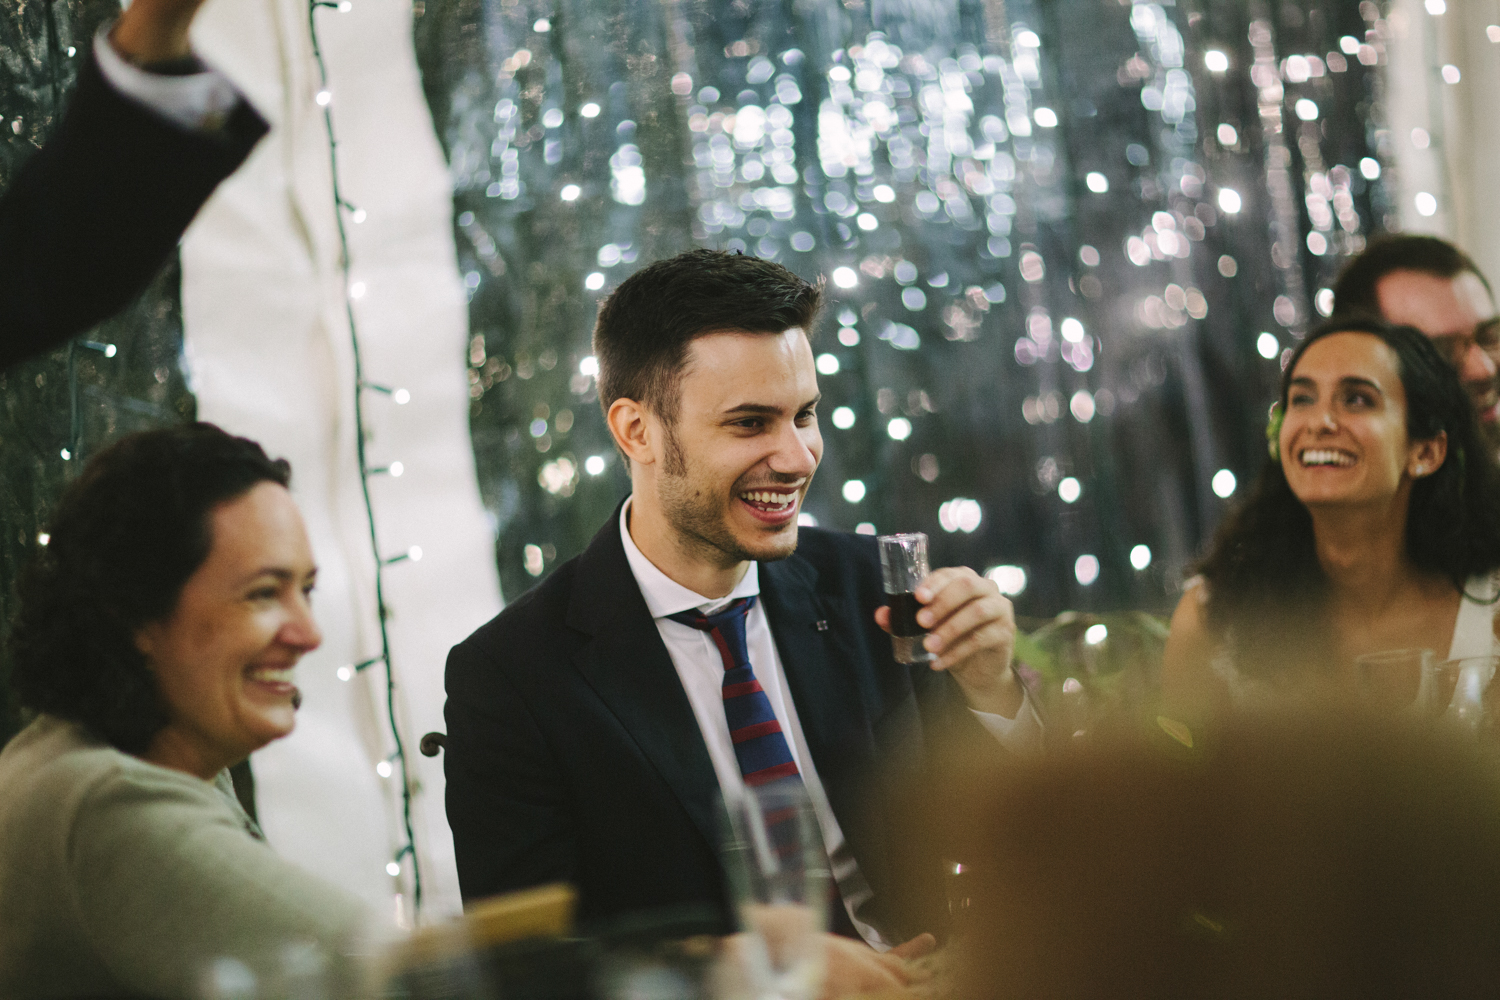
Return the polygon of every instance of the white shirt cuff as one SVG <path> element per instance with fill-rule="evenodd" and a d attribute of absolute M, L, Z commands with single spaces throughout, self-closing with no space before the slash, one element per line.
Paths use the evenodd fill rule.
<path fill-rule="evenodd" d="M 240 94 L 225 76 L 211 68 L 185 75 L 170 75 L 149 72 L 127 62 L 108 41 L 108 25 L 94 37 L 94 56 L 107 83 L 118 92 L 179 127 L 192 131 L 216 129 L 221 126 L 240 99 Z"/>
<path fill-rule="evenodd" d="M 1002 715 L 970 709 L 975 718 L 1008 750 L 1017 754 L 1025 754 L 1040 748 L 1043 734 L 1042 725 L 1031 700 L 1030 694 L 1023 693 L 1023 703 L 1014 719 Z"/>

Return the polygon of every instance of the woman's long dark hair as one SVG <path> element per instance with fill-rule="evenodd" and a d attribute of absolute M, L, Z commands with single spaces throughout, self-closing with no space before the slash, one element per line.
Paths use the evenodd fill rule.
<path fill-rule="evenodd" d="M 1328 581 L 1317 559 L 1311 515 L 1291 490 L 1279 461 L 1268 458 L 1248 499 L 1221 525 L 1211 551 L 1197 568 L 1208 584 L 1207 620 L 1210 630 L 1228 647 L 1241 673 L 1259 674 L 1332 663 L 1327 612 Z M 1285 413 L 1290 381 L 1301 357 L 1314 342 L 1335 333 L 1356 332 L 1376 336 L 1394 351 L 1406 397 L 1408 437 L 1414 442 L 1447 433 L 1447 457 L 1437 471 L 1413 482 L 1405 530 L 1406 555 L 1417 569 L 1447 578 L 1461 591 L 1470 577 L 1500 568 L 1500 470 L 1480 435 L 1472 405 L 1456 372 L 1425 335 L 1414 329 L 1356 317 L 1326 322 L 1307 335 L 1284 368 L 1279 399 Z"/>
<path fill-rule="evenodd" d="M 65 493 L 49 528 L 51 542 L 39 551 L 21 581 L 19 607 L 11 638 L 14 663 L 10 682 L 20 705 L 29 712 L 47 713 L 84 724 L 125 753 L 141 754 L 170 717 L 153 675 L 133 639 L 140 627 L 171 615 L 185 582 L 207 558 L 212 544 L 211 516 L 215 506 L 239 497 L 264 480 L 286 486 L 291 472 L 285 460 L 271 460 L 256 442 L 230 435 L 212 424 L 199 423 L 125 436 L 94 456 Z"/>

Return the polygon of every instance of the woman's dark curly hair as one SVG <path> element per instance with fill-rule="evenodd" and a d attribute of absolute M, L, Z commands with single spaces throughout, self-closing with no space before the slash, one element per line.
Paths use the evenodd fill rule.
<path fill-rule="evenodd" d="M 1332 664 L 1326 608 L 1328 581 L 1317 559 L 1311 515 L 1290 489 L 1280 461 L 1268 458 L 1248 499 L 1221 526 L 1211 551 L 1197 569 L 1208 582 L 1207 622 L 1210 630 L 1227 645 L 1239 672 L 1253 675 Z M 1341 318 L 1319 325 L 1297 348 L 1283 372 L 1279 401 L 1284 413 L 1292 376 L 1305 350 L 1324 337 L 1343 332 L 1367 333 L 1379 338 L 1394 351 L 1406 397 L 1408 437 L 1414 442 L 1447 433 L 1447 456 L 1437 471 L 1412 483 L 1404 541 L 1408 558 L 1417 569 L 1444 577 L 1462 591 L 1470 577 L 1500 568 L 1500 470 L 1480 435 L 1473 408 L 1457 374 L 1425 335 L 1414 329 L 1364 318 Z"/>
<path fill-rule="evenodd" d="M 50 537 L 22 578 L 12 637 L 12 688 L 23 710 L 46 713 L 82 723 L 121 751 L 140 755 L 170 718 L 151 671 L 133 639 L 141 627 L 172 614 L 184 584 L 208 556 L 212 544 L 210 516 L 215 507 L 242 495 L 263 480 L 287 486 L 291 471 L 285 460 L 271 460 L 257 442 L 233 436 L 206 422 L 126 436 L 94 456 L 65 492 L 49 530 Z"/>

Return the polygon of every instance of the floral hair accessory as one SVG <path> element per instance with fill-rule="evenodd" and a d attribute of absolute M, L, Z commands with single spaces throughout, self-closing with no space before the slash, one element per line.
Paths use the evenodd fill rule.
<path fill-rule="evenodd" d="M 1280 462 L 1279 436 L 1285 413 L 1282 405 L 1279 401 L 1271 405 L 1268 416 L 1268 422 L 1265 433 L 1269 457 L 1274 461 Z"/>

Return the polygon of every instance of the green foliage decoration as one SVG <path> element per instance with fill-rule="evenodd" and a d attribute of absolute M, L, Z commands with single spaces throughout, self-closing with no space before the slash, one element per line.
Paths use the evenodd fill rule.
<path fill-rule="evenodd" d="M 1134 716 L 1155 704 L 1161 663 L 1169 628 L 1159 616 L 1140 611 L 1092 614 L 1068 610 L 1050 620 L 1019 619 L 1015 648 L 1016 661 L 1050 729 L 1071 734 L 1100 719 Z M 1093 629 L 1103 626 L 1103 635 Z"/>

